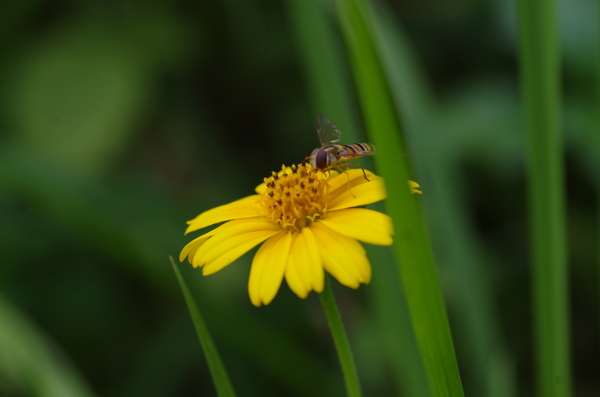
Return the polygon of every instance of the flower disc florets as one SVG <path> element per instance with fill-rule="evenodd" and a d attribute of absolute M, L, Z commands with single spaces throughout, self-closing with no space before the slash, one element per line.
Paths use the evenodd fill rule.
<path fill-rule="evenodd" d="M 273 172 L 272 176 L 264 179 L 267 189 L 263 194 L 260 203 L 262 210 L 262 216 L 277 224 L 282 228 L 292 231 L 297 231 L 312 224 L 327 212 L 327 202 L 329 190 L 326 176 L 322 170 L 314 169 L 305 163 L 288 167 L 282 166 L 282 170 L 278 173 Z"/>

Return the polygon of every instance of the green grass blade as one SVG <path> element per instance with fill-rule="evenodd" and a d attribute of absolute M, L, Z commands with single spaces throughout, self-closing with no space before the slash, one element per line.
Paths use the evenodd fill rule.
<path fill-rule="evenodd" d="M 379 152 L 375 159 L 378 170 L 385 178 L 388 191 L 388 198 L 385 203 L 388 213 L 392 216 L 396 235 L 394 249 L 397 259 L 401 265 L 399 271 L 406 293 L 410 313 L 430 392 L 434 396 L 462 396 L 463 392 L 448 322 L 428 235 L 417 199 L 408 192 L 407 181 L 410 175 L 401 138 L 402 129 L 374 38 L 371 21 L 366 4 L 360 0 L 337 0 L 337 11 L 346 41 L 361 105 L 368 131 Z"/>
<path fill-rule="evenodd" d="M 171 262 L 187 304 L 195 327 L 203 350 L 208 363 L 209 369 L 217 391 L 217 394 L 222 397 L 232 397 L 236 395 L 220 356 L 194 300 L 179 270 L 172 257 L 169 258 Z"/>
<path fill-rule="evenodd" d="M 432 237 L 432 242 L 438 263 L 443 264 L 446 273 L 461 276 L 452 278 L 452 298 L 455 309 L 452 325 L 455 340 L 469 341 L 468 345 L 456 352 L 461 359 L 461 370 L 466 395 L 500 397 L 516 395 L 515 368 L 509 357 L 509 350 L 503 341 L 494 294 L 493 273 L 489 271 L 491 262 L 482 249 L 482 238 L 470 223 L 461 186 L 460 167 L 454 155 L 455 146 L 449 143 L 446 138 L 445 122 L 440 125 L 443 110 L 438 106 L 418 58 L 394 13 L 379 1 L 373 15 L 378 42 L 381 46 L 382 59 L 385 66 L 394 73 L 388 75 L 392 94 L 396 100 L 396 109 L 403 114 L 407 149 L 419 183 L 426 187 L 426 193 L 421 198 Z"/>
<path fill-rule="evenodd" d="M 353 87 L 350 73 L 341 38 L 332 25 L 330 10 L 322 0 L 291 0 L 285 3 L 288 7 L 288 13 L 293 26 L 313 113 L 326 113 L 342 128 L 345 142 L 361 142 L 366 139 L 363 134 L 359 134 L 360 124 L 357 105 L 352 96 Z M 368 255 L 374 267 L 373 280 L 367 291 L 369 311 L 372 317 L 375 328 L 378 351 L 385 363 L 389 363 L 391 368 L 389 378 L 394 383 L 397 395 L 424 396 L 428 393 L 420 359 L 412 331 L 403 292 L 400 288 L 396 275 L 395 262 L 389 249 L 385 248 L 367 246 Z M 380 374 L 373 376 L 369 369 L 374 364 L 368 360 L 361 360 L 360 351 L 355 349 L 355 355 L 364 393 L 368 394 L 378 391 L 369 389 L 381 386 Z M 362 161 L 366 168 L 372 168 L 368 157 Z M 382 205 L 378 204 L 372 208 L 382 211 Z"/>
<path fill-rule="evenodd" d="M 375 324 L 378 329 L 378 336 L 381 340 L 382 353 L 391 367 L 391 376 L 396 388 L 396 395 L 414 397 L 429 396 L 428 390 L 422 363 L 413 333 L 406 300 L 406 296 L 397 276 L 396 264 L 391 250 L 380 247 L 365 246 L 368 256 L 374 268 L 372 281 L 368 288 L 371 308 Z M 371 207 L 384 213 L 383 205 L 379 205 Z M 363 381 L 366 376 L 362 376 Z"/>
<path fill-rule="evenodd" d="M 324 289 L 320 294 L 320 299 L 327 318 L 330 330 L 332 334 L 344 376 L 347 394 L 350 397 L 361 397 L 362 395 L 360 383 L 354 359 L 343 323 L 335 299 L 329 278 L 330 277 L 326 276 Z"/>
<path fill-rule="evenodd" d="M 536 365 L 538 380 L 538 392 L 540 396 L 569 396 L 571 392 L 569 337 L 568 288 L 565 229 L 563 168 L 560 129 L 560 70 L 558 32 L 554 2 L 541 0 L 518 0 L 518 9 L 521 71 L 527 131 L 529 140 L 528 151 L 529 173 L 529 204 L 532 229 L 533 256 L 532 262 L 534 328 L 534 338 L 536 346 Z"/>

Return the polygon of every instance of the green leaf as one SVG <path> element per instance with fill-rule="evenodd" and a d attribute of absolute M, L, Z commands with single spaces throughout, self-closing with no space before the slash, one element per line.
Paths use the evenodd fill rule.
<path fill-rule="evenodd" d="M 346 332 L 344 328 L 340 313 L 337 307 L 331 286 L 329 276 L 325 276 L 325 282 L 324 289 L 320 294 L 320 299 L 328 321 L 329 326 L 336 348 L 344 376 L 347 394 L 350 397 L 361 397 L 362 395 L 359 378 L 353 356 L 347 336 Z"/>
<path fill-rule="evenodd" d="M 236 395 L 220 356 L 197 306 L 179 270 L 172 257 L 169 258 L 171 262 L 187 304 L 203 350 L 208 363 L 209 369 L 217 390 L 218 395 L 224 397 Z"/>
<path fill-rule="evenodd" d="M 385 179 L 388 193 L 385 205 L 394 222 L 395 236 L 394 252 L 399 263 L 399 273 L 405 289 L 412 323 L 430 391 L 433 396 L 462 396 L 463 392 L 448 322 L 428 234 L 417 197 L 410 194 L 407 182 L 410 176 L 402 138 L 402 128 L 383 66 L 366 4 L 360 0 L 336 0 L 338 15 L 348 49 L 360 102 L 368 131 L 378 150 L 375 160 L 378 170 Z"/>
<path fill-rule="evenodd" d="M 427 193 L 420 197 L 426 214 L 437 261 L 444 264 L 445 276 L 441 280 L 452 285 L 451 298 L 456 309 L 453 314 L 453 336 L 456 341 L 468 341 L 466 348 L 460 349 L 462 373 L 469 374 L 468 394 L 491 397 L 515 396 L 516 371 L 508 356 L 510 350 L 501 337 L 501 329 L 494 300 L 494 274 L 488 270 L 492 262 L 480 247 L 483 243 L 482 237 L 469 221 L 461 187 L 460 167 L 454 154 L 456 146 L 448 141 L 448 135 L 457 135 L 465 131 L 477 132 L 476 136 L 465 132 L 462 145 L 473 145 L 478 154 L 496 162 L 505 174 L 507 164 L 518 164 L 507 160 L 513 147 L 520 144 L 520 133 L 516 114 L 517 106 L 510 91 L 492 84 L 472 83 L 466 91 L 463 87 L 460 95 L 454 95 L 452 103 L 438 106 L 423 70 L 395 14 L 378 2 L 373 15 L 383 63 L 391 73 L 387 75 L 397 111 L 402 111 L 406 134 L 406 144 L 419 183 L 425 187 Z M 405 360 L 411 350 L 404 345 L 401 359 Z M 425 395 L 426 393 L 413 392 L 406 395 Z M 396 344 L 405 343 L 396 335 Z M 402 370 L 407 377 L 409 368 Z"/>
<path fill-rule="evenodd" d="M 358 133 L 361 129 L 357 106 L 352 93 L 352 84 L 349 67 L 341 39 L 331 23 L 331 11 L 322 0 L 292 0 L 287 3 L 299 48 L 311 106 L 315 113 L 327 113 L 343 130 L 343 143 L 365 141 L 364 134 Z M 377 355 L 384 363 L 391 362 L 392 370 L 388 375 L 394 383 L 398 394 L 414 396 L 427 395 L 427 389 L 421 363 L 410 324 L 403 292 L 395 278 L 395 262 L 388 248 L 367 246 L 368 255 L 372 264 L 377 270 L 373 272 L 373 280 L 367 291 L 369 298 L 369 311 L 372 315 L 376 338 L 370 332 L 367 340 L 361 344 L 376 343 Z M 356 355 L 358 368 L 365 393 L 369 391 L 369 387 L 381 387 L 381 372 L 369 357 L 362 359 L 358 349 Z M 366 168 L 372 168 L 371 158 L 364 158 L 362 162 Z M 372 207 L 381 211 L 383 206 L 379 203 Z M 363 348 L 372 351 L 372 346 Z"/>
<path fill-rule="evenodd" d="M 543 1 L 519 0 L 518 6 L 521 74 L 523 90 L 526 125 L 529 140 L 528 151 L 529 178 L 528 183 L 529 205 L 533 249 L 532 269 L 534 322 L 534 338 L 536 345 L 536 360 L 538 383 L 538 394 L 542 396 L 571 396 L 570 352 L 569 345 L 568 278 L 566 244 L 562 139 L 560 133 L 560 88 L 561 80 L 558 29 L 554 2 Z"/>

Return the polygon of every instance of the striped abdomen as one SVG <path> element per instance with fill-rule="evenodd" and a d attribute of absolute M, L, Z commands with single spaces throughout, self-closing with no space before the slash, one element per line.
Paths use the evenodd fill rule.
<path fill-rule="evenodd" d="M 366 143 L 353 143 L 355 144 L 341 145 L 330 145 L 339 147 L 340 152 L 339 156 L 342 157 L 340 160 L 345 159 L 350 159 L 354 158 L 368 155 L 372 155 L 375 153 L 375 149 L 373 145 Z"/>

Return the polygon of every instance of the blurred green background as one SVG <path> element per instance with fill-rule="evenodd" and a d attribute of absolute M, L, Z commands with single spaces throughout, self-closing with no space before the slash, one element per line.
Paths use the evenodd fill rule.
<path fill-rule="evenodd" d="M 345 131 L 343 143 L 365 140 L 338 26 L 328 1 L 63 1 L 31 0 L 2 3 L 0 12 L 0 396 L 182 396 L 215 394 L 190 317 L 168 259 L 196 235 L 184 237 L 185 222 L 203 211 L 253 193 L 253 188 L 282 164 L 299 163 L 318 143 L 313 121 L 316 112 L 325 112 Z M 490 385 L 501 384 L 508 395 L 530 396 L 533 387 L 524 132 L 519 87 L 515 16 L 511 1 L 430 0 L 405 2 L 378 2 L 378 27 L 385 46 L 389 72 L 405 116 L 410 161 L 424 193 L 422 197 L 431 230 L 466 395 L 493 396 Z M 209 278 L 184 263 L 181 267 L 240 395 L 343 396 L 343 381 L 327 325 L 315 293 L 301 301 L 284 285 L 271 305 L 257 309 L 248 301 L 247 284 L 251 254 Z M 596 178 L 599 142 L 596 86 L 597 12 L 592 0 L 559 4 L 564 74 L 564 116 L 571 277 L 573 370 L 577 397 L 600 395 L 599 366 Z M 380 337 L 387 320 L 376 307 L 383 269 L 373 258 L 374 282 L 355 291 L 334 285 L 367 396 L 400 393 L 395 365 L 387 354 L 386 339 Z M 341 85 L 315 76 L 320 69 L 331 71 Z M 375 259 L 389 251 L 371 250 Z M 493 356 L 488 368 L 478 364 Z"/>

